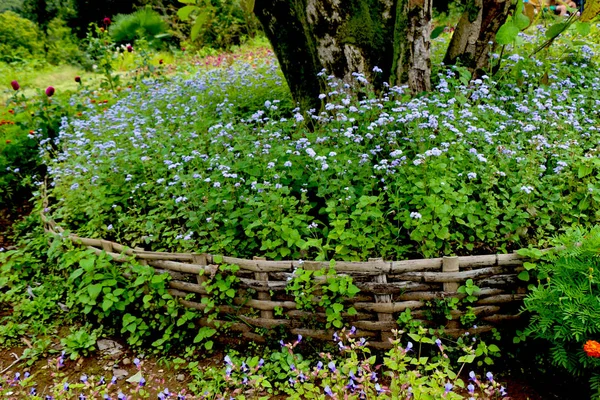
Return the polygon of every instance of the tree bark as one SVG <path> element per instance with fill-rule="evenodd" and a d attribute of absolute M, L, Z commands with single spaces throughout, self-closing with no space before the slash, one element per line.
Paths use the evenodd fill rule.
<path fill-rule="evenodd" d="M 256 0 L 254 11 L 273 47 L 293 96 L 302 108 L 318 108 L 320 104 L 319 94 L 331 91 L 325 79 L 318 79 L 318 73 L 322 70 L 348 83 L 355 82 L 354 73 L 362 74 L 377 89 L 387 82 L 398 84 L 408 83 L 415 93 L 430 89 L 430 38 L 432 0 Z"/>
<path fill-rule="evenodd" d="M 308 31 L 308 23 L 305 11 L 306 7 L 306 1 L 298 0 L 256 0 L 254 11 L 262 25 L 267 36 L 273 47 L 283 73 L 294 99 L 302 109 L 319 108 L 320 104 L 319 95 L 327 89 L 317 75 L 321 71 L 322 66 L 317 56 L 314 40 Z"/>
<path fill-rule="evenodd" d="M 470 0 L 455 30 L 443 62 L 450 65 L 459 63 L 470 69 L 474 76 L 484 75 L 489 68 L 489 55 L 495 48 L 495 35 L 499 28 L 506 22 L 510 8 L 511 0 Z"/>

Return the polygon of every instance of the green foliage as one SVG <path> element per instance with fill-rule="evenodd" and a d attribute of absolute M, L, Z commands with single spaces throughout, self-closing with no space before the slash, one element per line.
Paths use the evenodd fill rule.
<path fill-rule="evenodd" d="M 333 261 L 330 268 L 325 268 L 318 270 L 313 270 L 298 268 L 295 270 L 292 278 L 288 283 L 285 291 L 293 295 L 298 309 L 310 311 L 316 311 L 316 305 L 320 306 L 325 310 L 326 320 L 326 328 L 334 327 L 340 329 L 343 325 L 343 315 L 353 316 L 357 313 L 356 309 L 347 306 L 344 302 L 359 293 L 359 289 L 354 285 L 351 277 L 336 275 Z"/>
<path fill-rule="evenodd" d="M 253 0 L 179 0 L 184 6 L 176 13 L 182 21 L 192 21 L 190 38 L 192 42 L 198 42 L 198 46 L 208 46 L 217 48 L 228 49 L 232 46 L 241 44 L 248 37 L 254 37 L 258 32 L 260 28 L 257 20 L 253 13 L 254 4 Z"/>
<path fill-rule="evenodd" d="M 145 39 L 152 47 L 159 47 L 162 39 L 167 36 L 168 26 L 159 13 L 148 7 L 144 7 L 130 14 L 122 14 L 116 15 L 109 29 L 110 34 L 116 43 L 120 43 L 133 42 L 138 39 Z"/>
<path fill-rule="evenodd" d="M 44 56 L 44 46 L 45 40 L 40 30 L 36 24 L 28 19 L 22 18 L 14 12 L 7 11 L 0 14 L 0 60 L 9 62 L 14 61 L 31 58 L 40 58 Z"/>
<path fill-rule="evenodd" d="M 62 19 L 56 18 L 49 22 L 46 31 L 48 45 L 47 50 L 46 58 L 48 62 L 56 65 L 61 64 L 78 64 L 82 62 L 83 54 L 79 48 L 78 41 L 72 33 L 71 30 Z"/>
<path fill-rule="evenodd" d="M 538 284 L 532 287 L 530 292 L 524 302 L 523 310 L 531 314 L 530 324 L 523 335 L 549 341 L 553 363 L 563 368 L 570 374 L 577 375 L 592 376 L 592 383 L 597 381 L 598 360 L 587 356 L 583 349 L 584 343 L 588 340 L 598 340 L 600 333 L 600 307 L 598 300 L 600 293 L 600 279 L 598 275 L 600 268 L 600 226 L 587 230 L 579 228 L 570 230 L 553 241 L 557 249 L 542 254 L 531 270 L 538 272 Z M 516 341 L 524 340 L 522 335 Z"/>
<path fill-rule="evenodd" d="M 65 350 L 65 353 L 70 355 L 70 359 L 74 360 L 82 356 L 87 356 L 91 352 L 95 350 L 95 346 L 98 338 L 98 331 L 92 331 L 90 326 L 86 326 L 79 329 L 72 329 L 71 333 L 61 340 L 61 344 Z"/>

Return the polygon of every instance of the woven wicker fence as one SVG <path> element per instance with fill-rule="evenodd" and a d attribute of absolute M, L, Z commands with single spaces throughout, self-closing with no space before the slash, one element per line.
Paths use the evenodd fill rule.
<path fill-rule="evenodd" d="M 390 348 L 391 329 L 399 328 L 396 319 L 403 310 L 410 309 L 414 318 L 422 320 L 426 325 L 431 314 L 427 306 L 428 302 L 451 297 L 463 298 L 465 294 L 457 293 L 458 287 L 471 278 L 480 290 L 470 312 L 477 316 L 480 325 L 467 330 L 472 334 L 489 331 L 496 326 L 519 320 L 518 310 L 526 291 L 526 284 L 516 277 L 523 268 L 524 257 L 514 254 L 504 254 L 393 261 L 370 259 L 366 262 L 335 262 L 335 273 L 351 276 L 360 293 L 348 301 L 358 312 L 354 315 L 343 315 L 345 321 L 358 329 L 358 335 L 367 338 L 372 347 Z M 134 258 L 140 263 L 151 266 L 158 272 L 170 274 L 170 293 L 179 298 L 182 305 L 203 311 L 206 307 L 200 299 L 208 294 L 203 282 L 218 269 L 215 258 L 222 264 L 231 264 L 239 266 L 237 274 L 241 284 L 231 306 L 219 306 L 219 320 L 202 319 L 199 324 L 213 327 L 220 322 L 249 339 L 259 342 L 265 341 L 264 335 L 256 333 L 258 328 L 271 329 L 283 325 L 288 332 L 323 340 L 331 339 L 333 330 L 307 328 L 327 319 L 324 310 L 313 312 L 298 309 L 293 295 L 286 292 L 286 286 L 296 268 L 317 270 L 329 266 L 329 262 L 295 261 L 270 261 L 263 258 L 247 259 L 203 254 L 152 252 L 137 248 L 132 249 L 107 240 L 84 238 L 69 233 L 68 239 L 98 253 L 104 252 L 120 263 Z M 452 320 L 445 324 L 445 333 L 455 337 L 464 333 L 457 321 L 464 311 L 451 310 Z M 64 230 L 53 221 L 42 215 L 46 232 L 64 235 Z"/>

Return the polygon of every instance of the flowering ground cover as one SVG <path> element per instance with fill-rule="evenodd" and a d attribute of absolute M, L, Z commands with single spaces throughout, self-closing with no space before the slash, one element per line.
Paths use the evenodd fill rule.
<path fill-rule="evenodd" d="M 467 71 L 448 67 L 437 75 L 437 92 L 416 99 L 406 95 L 403 88 L 392 87 L 377 97 L 360 74 L 351 86 L 326 77 L 332 92 L 322 94 L 323 111 L 294 109 L 274 60 L 255 68 L 244 62 L 165 80 L 147 80 L 134 87 L 108 109 L 89 103 L 81 118 L 65 120 L 58 137 L 59 153 L 50 164 L 52 215 L 69 228 L 84 236 L 99 237 L 158 250 L 192 250 L 248 257 L 363 260 L 369 257 L 400 259 L 409 257 L 502 252 L 533 244 L 543 244 L 544 239 L 574 224 L 585 226 L 597 223 L 600 196 L 597 175 L 597 109 L 600 80 L 596 75 L 591 47 L 585 45 L 571 51 L 567 62 L 551 64 L 515 55 L 508 57 L 500 76 L 515 75 L 516 81 L 485 76 L 470 83 Z"/>

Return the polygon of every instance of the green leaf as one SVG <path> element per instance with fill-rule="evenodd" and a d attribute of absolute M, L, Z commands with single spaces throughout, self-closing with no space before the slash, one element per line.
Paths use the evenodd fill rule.
<path fill-rule="evenodd" d="M 214 342 L 212 341 L 207 341 L 204 345 L 205 349 L 207 350 L 211 350 L 213 348 Z"/>
<path fill-rule="evenodd" d="M 444 31 L 445 27 L 443 26 L 439 26 L 432 30 L 430 37 L 431 40 L 435 39 L 441 35 Z"/>
<path fill-rule="evenodd" d="M 561 22 L 553 25 L 549 27 L 545 34 L 548 39 L 552 39 L 558 36 L 559 35 L 567 28 L 568 24 L 565 22 Z"/>
<path fill-rule="evenodd" d="M 196 20 L 192 28 L 191 33 L 191 37 L 192 41 L 196 40 L 208 19 L 208 13 L 206 12 L 201 12 L 196 18 Z"/>
<path fill-rule="evenodd" d="M 530 277 L 529 272 L 526 270 L 519 273 L 518 278 L 519 279 L 523 281 L 529 281 Z"/>
<path fill-rule="evenodd" d="M 69 280 L 73 281 L 75 279 L 84 273 L 84 270 L 81 268 L 79 268 L 72 272 L 69 278 Z"/>
<path fill-rule="evenodd" d="M 578 22 L 576 23 L 575 24 L 575 29 L 578 34 L 582 36 L 587 36 L 591 31 L 591 24 L 588 22 Z"/>
<path fill-rule="evenodd" d="M 226 295 L 231 298 L 235 297 L 236 292 L 235 289 L 231 288 L 226 291 Z"/>
<path fill-rule="evenodd" d="M 332 305 L 332 310 L 333 308 L 334 312 L 338 313 L 338 314 L 342 312 L 344 307 L 343 308 L 343 304 L 337 303 L 336 303 Z"/>
<path fill-rule="evenodd" d="M 523 30 L 529 26 L 530 24 L 530 19 L 525 15 L 521 13 L 516 13 L 514 17 L 514 23 L 519 30 Z"/>
<path fill-rule="evenodd" d="M 580 165 L 578 169 L 578 178 L 582 178 L 592 173 L 593 169 L 591 166 L 584 165 Z"/>
<path fill-rule="evenodd" d="M 183 21 L 187 21 L 189 19 L 190 15 L 193 11 L 198 9 L 199 8 L 193 5 L 187 5 L 178 10 L 177 14 L 179 18 Z"/>
<path fill-rule="evenodd" d="M 506 45 L 510 44 L 515 41 L 520 31 L 517 25 L 515 25 L 512 21 L 508 21 L 502 25 L 496 34 L 496 42 L 501 45 Z"/>
<path fill-rule="evenodd" d="M 94 300 L 96 299 L 102 290 L 102 285 L 98 284 L 96 284 L 88 286 L 87 290 L 89 294 L 91 299 Z"/>

